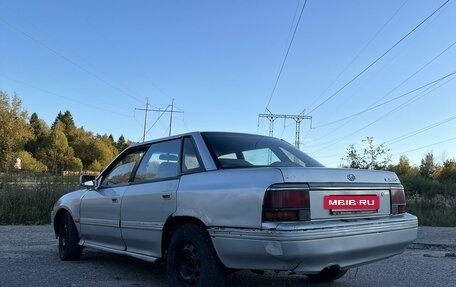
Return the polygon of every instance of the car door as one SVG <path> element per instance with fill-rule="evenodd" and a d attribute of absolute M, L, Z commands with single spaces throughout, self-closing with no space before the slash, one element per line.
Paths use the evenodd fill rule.
<path fill-rule="evenodd" d="M 132 184 L 125 190 L 121 206 L 121 224 L 122 236 L 125 243 L 127 251 L 155 257 L 161 257 L 161 250 L 162 230 L 167 219 L 176 209 L 176 193 L 179 183 L 180 165 L 180 153 L 181 139 L 174 139 L 152 144 L 140 164 L 138 168 Z"/>
<path fill-rule="evenodd" d="M 123 153 L 122 153 L 98 179 L 99 183 L 96 189 L 91 190 L 82 198 L 80 210 L 81 237 L 87 245 L 95 245 L 118 250 L 125 250 L 125 244 L 122 238 L 120 228 L 120 214 L 122 197 L 132 177 L 134 171 L 137 167 L 142 157 L 147 150 L 147 146 L 133 148 Z"/>

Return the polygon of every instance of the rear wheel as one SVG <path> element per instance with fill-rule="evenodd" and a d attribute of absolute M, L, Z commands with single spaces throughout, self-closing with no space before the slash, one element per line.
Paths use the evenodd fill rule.
<path fill-rule="evenodd" d="M 323 269 L 320 273 L 314 274 L 305 274 L 312 280 L 318 282 L 330 282 L 338 279 L 345 275 L 348 270 L 341 270 L 340 268 L 336 267 L 330 267 Z"/>
<path fill-rule="evenodd" d="M 61 260 L 68 261 L 79 260 L 81 256 L 82 252 L 82 246 L 78 245 L 79 239 L 78 233 L 72 217 L 67 211 L 61 218 L 59 233 L 58 238 L 59 236 L 59 255 Z"/>
<path fill-rule="evenodd" d="M 177 229 L 172 236 L 168 249 L 166 264 L 169 281 L 171 286 L 188 287 L 198 287 L 223 286 L 224 274 L 225 268 L 218 258 L 207 231 L 195 224 L 187 224 Z"/>

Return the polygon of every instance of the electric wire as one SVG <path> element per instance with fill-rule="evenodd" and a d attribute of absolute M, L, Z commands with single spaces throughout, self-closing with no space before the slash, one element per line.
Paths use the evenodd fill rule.
<path fill-rule="evenodd" d="M 382 143 L 386 146 L 390 146 L 396 143 L 412 137 L 432 129 L 452 121 L 456 119 L 456 115 L 445 119 L 431 124 L 427 126 L 422 128 L 395 138 L 388 140 Z"/>
<path fill-rule="evenodd" d="M 319 151 L 324 150 L 330 147 L 336 142 L 344 140 L 371 126 L 376 123 L 390 115 L 396 112 L 424 96 L 435 90 L 428 91 L 433 88 L 432 87 L 438 83 L 435 83 L 434 85 L 429 87 L 427 90 L 421 92 L 417 95 L 411 99 L 392 110 L 366 125 L 347 135 L 338 138 L 333 141 L 326 143 L 326 145 L 317 151 Z"/>
<path fill-rule="evenodd" d="M 384 102 L 378 104 L 374 104 L 365 109 L 353 114 L 344 117 L 333 121 L 316 126 L 316 127 L 313 128 L 316 129 L 331 125 L 342 121 L 356 117 L 367 112 L 388 104 L 404 97 L 417 91 L 441 81 L 456 74 L 456 71 L 453 72 L 448 74 L 437 79 L 427 83 L 419 87 L 412 90 L 390 99 Z M 399 86 L 394 87 L 391 91 L 387 93 L 387 95 L 391 94 L 395 89 L 396 91 Z M 338 130 L 344 125 L 337 127 L 337 131 Z M 381 98 L 382 99 L 386 98 L 385 97 L 385 96 Z M 401 85 L 405 82 L 403 82 L 399 85 Z M 456 42 L 452 44 L 456 44 Z M 411 78 L 409 76 L 409 78 L 407 80 Z"/>
<path fill-rule="evenodd" d="M 57 97 L 72 101 L 87 108 L 95 109 L 106 112 L 118 115 L 125 117 L 130 117 L 132 116 L 124 114 L 113 110 L 98 106 L 91 104 L 89 105 L 85 102 L 66 96 L 50 91 L 26 82 L 10 77 L 11 76 L 2 75 L 2 77 L 20 84 L 31 88 L 38 91 Z"/>
<path fill-rule="evenodd" d="M 55 55 L 64 60 L 88 74 L 104 84 L 120 93 L 129 97 L 137 101 L 141 102 L 143 101 L 123 90 L 112 84 L 93 72 L 87 69 L 73 60 L 54 49 L 44 43 L 36 38 L 8 22 L 4 18 L 0 16 L 0 23 L 2 23 L 9 28 L 14 31 L 25 36 L 36 44 L 46 49 L 51 52 Z"/>
<path fill-rule="evenodd" d="M 435 88 L 435 86 L 440 83 L 443 79 L 439 81 L 434 81 L 433 85 L 428 85 L 426 89 L 408 100 L 392 110 L 381 116 L 375 120 L 366 125 L 347 135 L 338 138 L 322 145 L 323 147 L 313 152 L 318 152 L 326 149 L 330 147 L 335 143 L 345 139 L 367 128 L 383 119 L 392 114 L 402 109 L 423 97 L 429 94 L 439 88 L 447 84 L 451 81 L 455 79 L 456 70 L 455 72 L 450 73 L 453 77 L 449 79 L 447 77 L 443 78 L 448 80 Z"/>
<path fill-rule="evenodd" d="M 300 12 L 300 14 L 295 26 L 294 29 L 292 36 L 287 49 L 279 70 L 279 72 L 275 80 L 272 91 L 270 95 L 266 106 L 266 110 L 270 112 L 269 110 L 269 106 L 272 99 L 276 90 L 278 83 L 282 73 L 292 45 L 294 41 L 297 30 L 307 3 L 307 0 L 305 0 Z"/>
<path fill-rule="evenodd" d="M 450 138 L 437 142 L 423 146 L 413 149 L 405 151 L 398 153 L 393 154 L 393 156 L 401 155 L 404 154 L 409 153 L 426 148 L 440 144 L 456 140 L 456 137 L 451 137 L 453 138 Z"/>
<path fill-rule="evenodd" d="M 369 41 L 363 46 L 355 56 L 343 69 L 325 90 L 310 104 L 310 107 L 314 106 L 314 105 L 328 90 L 334 86 L 334 85 L 339 79 L 353 64 L 360 56 L 381 33 L 386 27 L 394 18 L 405 5 L 409 0 L 405 0 L 401 5 L 389 18 L 376 32 L 373 37 L 371 37 Z M 300 114 L 304 114 L 305 110 L 303 110 Z"/>
<path fill-rule="evenodd" d="M 434 15 L 444 7 L 451 0 L 447 0 L 440 6 L 411 30 L 392 46 L 365 68 L 354 77 L 345 84 L 335 92 L 328 97 L 322 102 L 314 108 L 307 114 L 309 114 L 313 113 L 315 111 L 337 95 L 367 71 L 396 47 L 409 36 L 421 26 L 426 22 Z"/>

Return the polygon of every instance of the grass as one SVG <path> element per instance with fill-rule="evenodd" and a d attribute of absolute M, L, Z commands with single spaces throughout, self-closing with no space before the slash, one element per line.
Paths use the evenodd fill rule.
<path fill-rule="evenodd" d="M 449 180 L 441 182 L 431 178 L 426 178 L 419 175 L 406 175 L 400 177 L 406 193 L 407 203 L 407 211 L 417 216 L 421 226 L 431 226 L 452 227 L 456 227 L 456 179 Z"/>
<path fill-rule="evenodd" d="M 424 197 L 416 194 L 407 198 L 407 212 L 411 213 L 418 217 L 419 225 L 424 226 L 456 227 L 456 197 L 451 197 L 445 196 L 438 194 L 432 197 Z"/>
<path fill-rule="evenodd" d="M 55 201 L 61 196 L 77 188 L 77 176 L 55 176 L 39 174 L 18 174 L 12 175 L 0 174 L 0 225 L 35 224 L 50 224 L 50 213 Z"/>

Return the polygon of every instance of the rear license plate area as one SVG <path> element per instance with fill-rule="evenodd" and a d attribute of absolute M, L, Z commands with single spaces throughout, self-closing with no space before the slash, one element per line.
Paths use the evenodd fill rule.
<path fill-rule="evenodd" d="M 324 196 L 324 200 L 323 204 L 325 210 L 329 210 L 331 215 L 340 215 L 363 214 L 369 214 L 376 213 L 380 207 L 380 199 L 378 195 L 328 195 Z"/>

